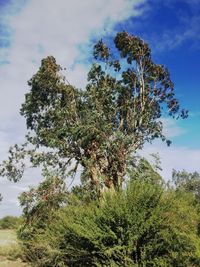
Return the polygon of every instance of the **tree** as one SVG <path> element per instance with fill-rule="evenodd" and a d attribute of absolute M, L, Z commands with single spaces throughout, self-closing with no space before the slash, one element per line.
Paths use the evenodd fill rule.
<path fill-rule="evenodd" d="M 197 172 L 195 172 L 191 173 L 184 170 L 180 171 L 173 170 L 172 175 L 172 181 L 174 184 L 177 190 L 180 190 L 192 193 L 195 197 L 195 200 L 196 204 L 200 205 L 200 174 Z"/>
<path fill-rule="evenodd" d="M 145 158 L 135 157 L 134 161 L 129 164 L 129 167 L 127 171 L 128 172 L 128 176 L 130 179 L 131 180 L 137 180 L 151 183 L 155 185 L 163 185 L 165 184 L 163 179 L 159 173 L 158 174 L 158 170 L 162 170 L 160 166 L 160 160 L 157 154 L 152 154 L 153 158 L 154 156 L 155 164 L 151 165 Z"/>
<path fill-rule="evenodd" d="M 175 97 L 173 84 L 168 71 L 164 66 L 156 64 L 152 61 L 150 47 L 142 40 L 126 32 L 122 32 L 117 34 L 114 40 L 115 47 L 112 52 L 101 39 L 94 47 L 94 59 L 96 60 L 88 74 L 88 83 L 85 90 L 80 90 L 69 84 L 61 73 L 62 69 L 56 62 L 55 57 L 49 56 L 42 60 L 41 67 L 28 83 L 30 90 L 26 95 L 24 104 L 21 109 L 21 113 L 26 119 L 28 133 L 26 137 L 27 142 L 21 146 L 17 145 L 10 149 L 10 158 L 1 165 L 1 175 L 7 176 L 15 181 L 21 178 L 25 165 L 23 160 L 28 156 L 32 165 L 37 166 L 43 164 L 44 168 L 49 167 L 65 178 L 70 164 L 74 164 L 70 174 L 74 174 L 79 164 L 84 168 L 81 177 L 83 182 L 88 183 L 99 191 L 105 188 L 111 188 L 118 190 L 122 186 L 129 158 L 137 149 L 142 147 L 146 141 L 150 142 L 155 138 L 160 138 L 169 144 L 162 132 L 162 123 L 159 119 L 164 111 L 173 117 L 187 117 L 187 112 L 180 109 L 178 101 Z"/>
<path fill-rule="evenodd" d="M 67 202 L 68 196 L 66 190 L 64 181 L 58 177 L 54 177 L 48 176 L 45 180 L 41 182 L 37 188 L 32 188 L 27 192 L 22 193 L 19 198 L 21 207 L 23 208 L 23 212 L 22 221 L 20 227 L 18 231 L 18 237 L 22 242 L 21 244 L 24 251 L 23 251 L 27 258 L 27 260 L 31 260 L 30 257 L 41 257 L 38 252 L 39 240 L 38 242 L 37 237 L 44 234 L 47 227 L 51 222 L 54 218 L 56 211 L 61 209 Z M 43 240 L 39 241 L 44 243 L 45 236 L 42 236 Z M 35 252 L 33 254 L 34 248 Z"/>
<path fill-rule="evenodd" d="M 64 181 L 56 177 L 48 177 L 43 181 L 41 182 L 37 188 L 31 188 L 28 192 L 24 192 L 20 195 L 19 200 L 20 200 L 20 204 L 23 208 L 23 214 L 26 224 L 32 226 L 32 222 L 37 222 L 40 226 L 48 222 L 51 220 L 51 216 L 54 211 L 58 209 L 67 202 L 67 194 Z"/>

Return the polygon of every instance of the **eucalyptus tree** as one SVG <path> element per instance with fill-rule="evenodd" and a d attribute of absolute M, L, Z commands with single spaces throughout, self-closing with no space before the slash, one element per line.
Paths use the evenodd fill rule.
<path fill-rule="evenodd" d="M 57 171 L 64 177 L 68 174 L 73 175 L 77 170 L 78 165 L 81 165 L 83 170 L 81 176 L 82 181 L 101 191 L 105 188 L 111 188 L 118 190 L 122 185 L 131 155 L 137 150 L 143 147 L 145 142 L 150 142 L 157 137 L 169 143 L 163 134 L 163 126 L 160 119 L 164 111 L 173 117 L 187 118 L 187 111 L 180 109 L 179 103 L 175 96 L 173 83 L 166 68 L 153 62 L 149 45 L 139 38 L 124 32 L 119 32 L 114 39 L 114 44 L 109 47 L 101 40 L 94 46 L 94 62 L 88 74 L 88 82 L 86 88 L 79 89 L 69 83 L 63 75 L 62 69 L 52 55 L 42 60 L 40 68 L 28 83 L 30 90 L 25 96 L 25 101 L 22 105 L 21 114 L 26 119 L 27 131 L 26 141 L 22 146 L 16 145 L 10 149 L 9 159 L 1 164 L 1 175 L 7 176 L 16 181 L 23 175 L 27 156 L 33 166 L 43 165 L 44 170 Z M 69 172 L 70 163 L 72 167 Z"/>

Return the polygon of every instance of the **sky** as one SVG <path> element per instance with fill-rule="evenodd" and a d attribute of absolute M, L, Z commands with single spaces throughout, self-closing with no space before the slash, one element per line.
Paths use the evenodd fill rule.
<path fill-rule="evenodd" d="M 200 106 L 199 102 L 200 94 L 199 86 L 200 80 L 200 0 L 79 0 L 0 0 L 0 161 L 6 159 L 7 151 L 12 144 L 23 142 L 26 129 L 24 119 L 20 117 L 19 112 L 21 104 L 24 100 L 24 95 L 29 89 L 26 83 L 38 69 L 41 59 L 49 55 L 53 55 L 59 64 L 66 68 L 66 76 L 68 81 L 78 87 L 84 88 L 91 63 L 91 54 L 94 43 L 101 38 L 108 41 L 112 39 L 118 31 L 127 31 L 142 38 L 150 45 L 154 61 L 159 64 L 164 64 L 169 70 L 175 86 L 175 92 L 183 108 L 189 109 L 189 118 L 185 120 L 173 120 L 167 117 L 163 118 L 164 132 L 172 141 L 172 145 L 168 147 L 160 141 L 156 141 L 151 144 L 146 144 L 140 154 L 148 158 L 151 153 L 159 153 L 163 170 L 162 174 L 165 179 L 170 179 L 172 169 L 192 171 L 200 171 Z M 26 173 L 24 178 L 16 184 L 0 177 L 0 191 L 4 197 L 0 207 L 0 217 L 7 215 L 19 215 L 21 211 L 17 197 L 22 192 L 33 186 L 37 185 L 41 178 L 38 170 L 33 170 Z"/>

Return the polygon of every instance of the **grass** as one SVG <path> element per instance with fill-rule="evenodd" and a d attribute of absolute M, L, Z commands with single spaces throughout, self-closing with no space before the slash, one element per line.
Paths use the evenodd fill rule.
<path fill-rule="evenodd" d="M 11 229 L 7 230 L 0 230 L 0 246 L 3 246 L 13 244 L 17 244 L 17 239 L 16 234 L 14 230 L 10 230 Z"/>
<path fill-rule="evenodd" d="M 17 241 L 16 232 L 13 230 L 0 230 L 0 267 L 28 267 L 28 265 L 20 260 L 21 252 L 20 246 L 19 245 Z"/>

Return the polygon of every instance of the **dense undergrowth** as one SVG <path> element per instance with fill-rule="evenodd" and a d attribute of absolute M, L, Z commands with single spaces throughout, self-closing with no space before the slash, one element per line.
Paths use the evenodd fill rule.
<path fill-rule="evenodd" d="M 179 267 L 200 266 L 200 240 L 198 230 L 199 221 L 198 206 L 195 194 L 178 186 L 175 188 L 165 185 L 161 178 L 146 161 L 141 161 L 136 170 L 131 172 L 130 179 L 124 189 L 118 192 L 106 192 L 100 200 L 85 201 L 79 194 L 68 194 L 67 201 L 63 198 L 57 199 L 56 194 L 57 190 L 52 191 L 52 186 L 55 182 L 54 178 L 49 178 L 48 182 L 41 184 L 35 196 L 35 201 L 24 217 L 24 222 L 19 232 L 19 237 L 22 242 L 23 251 L 27 260 L 31 262 L 33 266 L 42 266 L 46 267 L 55 266 L 134 266 L 155 266 L 166 267 L 175 266 Z M 55 196 L 56 205 L 45 200 L 41 192 L 44 184 L 51 188 L 51 194 Z M 60 188 L 58 181 L 56 186 Z"/>

